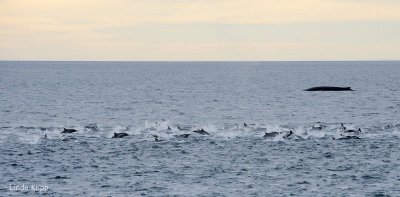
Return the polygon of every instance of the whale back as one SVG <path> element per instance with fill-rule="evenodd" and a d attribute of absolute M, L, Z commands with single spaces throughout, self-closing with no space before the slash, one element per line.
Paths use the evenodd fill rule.
<path fill-rule="evenodd" d="M 304 90 L 307 91 L 354 91 L 350 88 L 352 87 L 343 87 L 327 86 L 317 86 L 319 87 L 314 87 Z"/>

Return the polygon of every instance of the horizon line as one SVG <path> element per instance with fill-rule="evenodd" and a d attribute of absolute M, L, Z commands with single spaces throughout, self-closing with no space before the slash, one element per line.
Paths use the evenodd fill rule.
<path fill-rule="evenodd" d="M 0 60 L 0 62 L 396 62 L 400 61 L 400 59 L 396 60 Z"/>

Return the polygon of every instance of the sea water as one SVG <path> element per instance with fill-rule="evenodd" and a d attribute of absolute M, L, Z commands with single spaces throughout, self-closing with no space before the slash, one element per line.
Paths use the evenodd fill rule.
<path fill-rule="evenodd" d="M 2 61 L 0 68 L 0 196 L 44 195 L 55 196 L 291 196 L 400 196 L 400 62 L 29 62 Z M 308 92 L 303 90 L 313 86 L 350 86 L 355 91 L 335 92 Z M 350 134 L 343 133 L 342 123 L 347 129 L 362 130 L 353 135 L 361 139 L 338 140 Z M 282 135 L 272 138 L 263 138 L 264 134 L 270 132 L 288 133 L 291 129 L 294 134 L 286 138 Z M 112 139 L 113 133 L 129 133 L 126 138 Z M 62 128 L 71 128 L 79 130 L 71 134 L 61 134 Z M 192 131 L 203 129 L 211 135 L 201 135 Z M 180 134 L 191 134 L 186 139 Z"/>

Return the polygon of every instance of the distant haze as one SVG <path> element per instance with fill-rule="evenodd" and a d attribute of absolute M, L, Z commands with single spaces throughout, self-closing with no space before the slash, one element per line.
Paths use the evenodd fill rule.
<path fill-rule="evenodd" d="M 82 0 L 0 0 L 0 60 L 400 60 L 400 1 L 396 0 Z"/>

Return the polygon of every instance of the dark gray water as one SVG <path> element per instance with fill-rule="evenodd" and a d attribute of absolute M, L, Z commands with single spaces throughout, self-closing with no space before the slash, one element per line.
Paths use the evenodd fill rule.
<path fill-rule="evenodd" d="M 0 62 L 0 195 L 4 195 L 98 196 L 290 196 L 400 196 L 400 62 L 117 62 Z M 357 91 L 345 92 L 306 92 L 301 90 L 319 85 L 350 86 Z M 362 133 L 348 134 L 342 131 L 341 122 L 348 129 L 361 129 Z M 111 139 L 114 132 L 126 132 L 130 136 L 120 139 Z M 273 138 L 263 138 L 264 133 L 275 131 L 285 133 Z M 60 134 L 64 127 L 78 129 L 76 133 Z M 191 132 L 202 128 L 211 135 L 202 135 Z M 346 136 L 356 136 L 361 139 L 337 140 Z M 289 137 L 284 137 L 291 129 L 295 133 Z M 179 134 L 192 134 L 187 138 L 181 138 Z"/>

